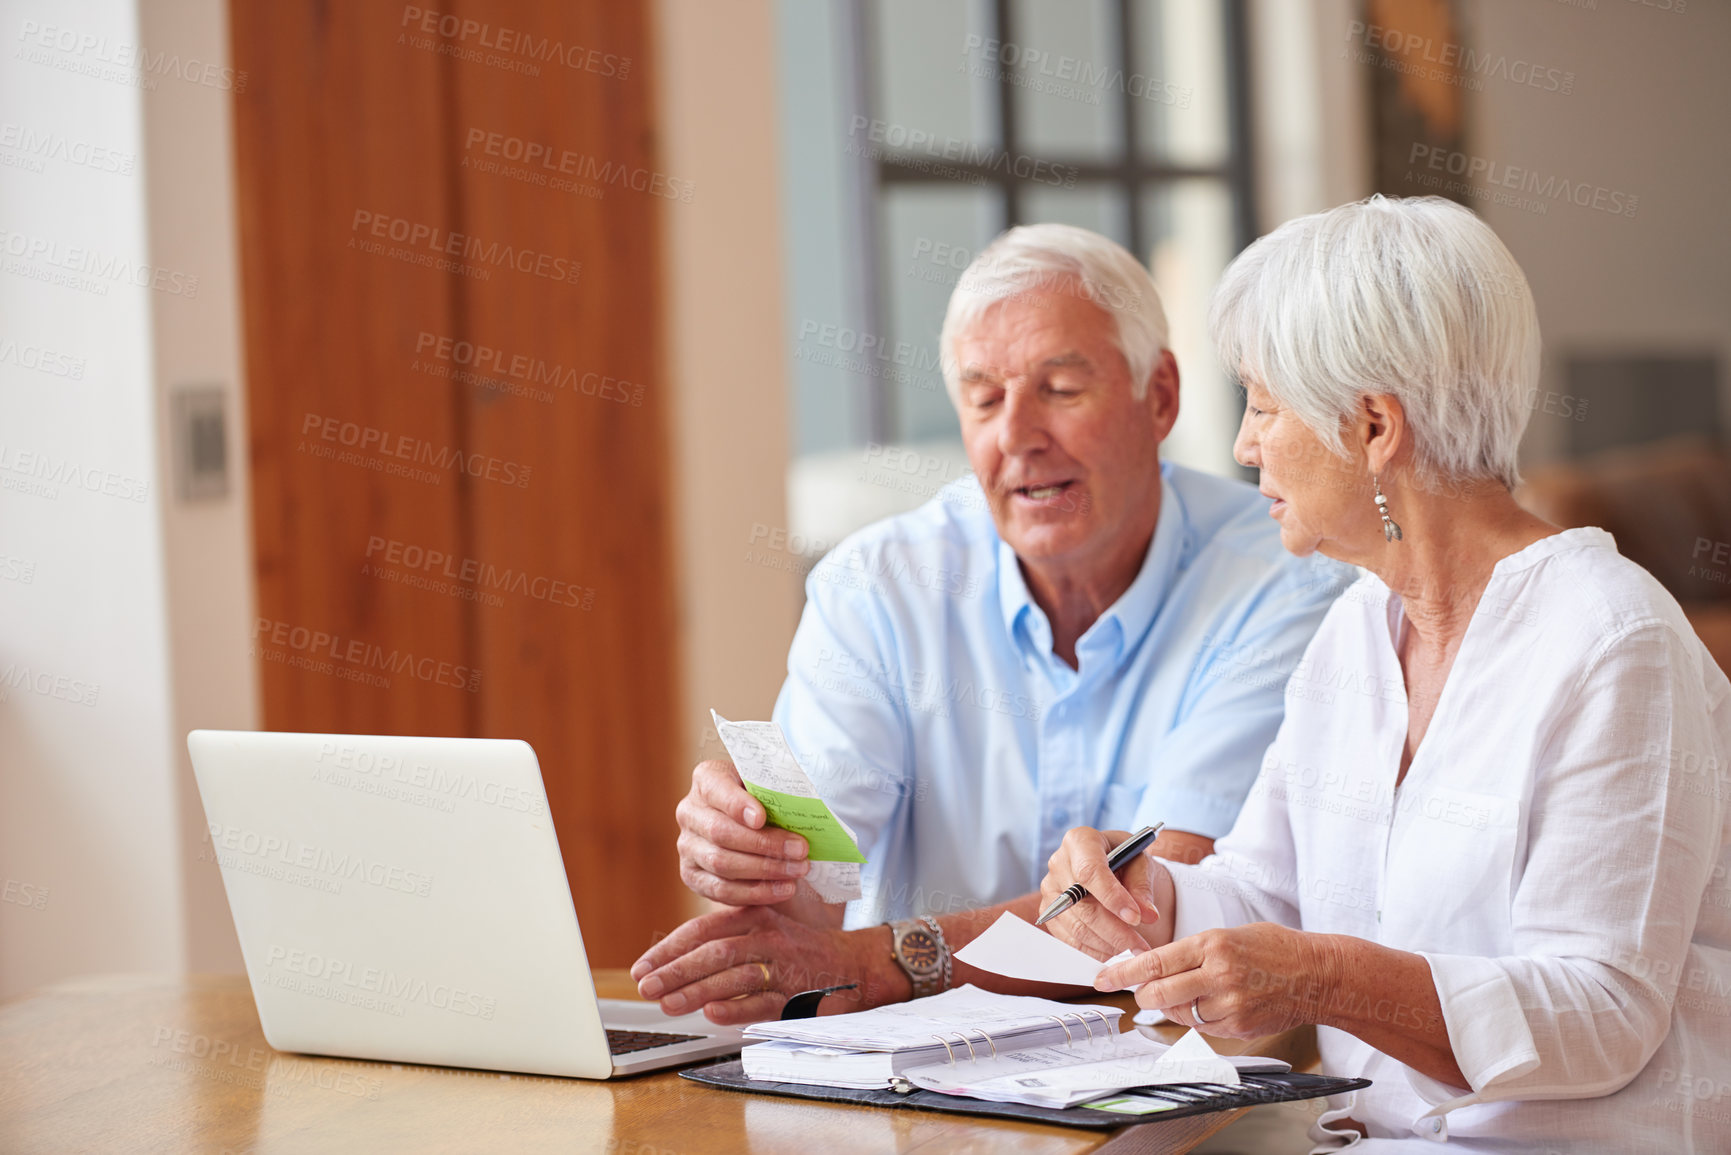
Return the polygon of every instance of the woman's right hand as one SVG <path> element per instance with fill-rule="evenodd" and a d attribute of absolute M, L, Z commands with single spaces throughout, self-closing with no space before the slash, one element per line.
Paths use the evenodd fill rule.
<path fill-rule="evenodd" d="M 1130 836 L 1127 832 L 1078 827 L 1070 830 L 1049 860 L 1047 874 L 1041 885 L 1041 909 L 1048 907 L 1070 884 L 1080 882 L 1089 894 L 1045 925 L 1045 929 L 1070 945 L 1103 960 L 1127 949 L 1137 952 L 1171 941 L 1170 922 L 1162 917 L 1158 897 L 1172 894 L 1170 878 L 1158 859 L 1144 851 L 1116 877 L 1106 865 L 1110 850 Z"/>

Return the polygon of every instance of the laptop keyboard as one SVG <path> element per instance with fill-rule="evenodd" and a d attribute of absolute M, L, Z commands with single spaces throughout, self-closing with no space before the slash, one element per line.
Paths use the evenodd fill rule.
<path fill-rule="evenodd" d="M 606 1031 L 610 1055 L 620 1055 L 632 1053 L 656 1047 L 671 1045 L 701 1039 L 708 1036 L 665 1032 L 610 1029 Z"/>

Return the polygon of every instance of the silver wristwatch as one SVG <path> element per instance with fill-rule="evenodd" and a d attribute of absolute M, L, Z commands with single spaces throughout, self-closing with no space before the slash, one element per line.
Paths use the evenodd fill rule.
<path fill-rule="evenodd" d="M 951 984 L 951 954 L 941 928 L 931 915 L 892 922 L 892 956 L 910 978 L 915 999 L 948 990 Z"/>

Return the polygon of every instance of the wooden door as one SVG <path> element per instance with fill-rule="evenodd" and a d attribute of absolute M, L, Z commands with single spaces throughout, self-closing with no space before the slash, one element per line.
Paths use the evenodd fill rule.
<path fill-rule="evenodd" d="M 254 635 L 268 729 L 520 737 L 536 748 L 592 962 L 622 966 L 681 919 L 671 811 L 681 788 L 666 404 L 660 377 L 659 221 L 663 206 L 690 192 L 657 170 L 650 67 L 651 8 L 647 0 L 525 0 L 416 6 L 299 1 L 232 4 L 237 161 L 259 613 Z"/>

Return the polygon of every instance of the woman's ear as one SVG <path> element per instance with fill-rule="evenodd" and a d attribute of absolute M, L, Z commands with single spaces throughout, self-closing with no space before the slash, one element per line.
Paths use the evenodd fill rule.
<path fill-rule="evenodd" d="M 1370 472 L 1374 475 L 1381 475 L 1404 447 L 1407 439 L 1404 408 L 1398 399 L 1388 394 L 1367 394 L 1360 399 L 1360 411 L 1355 432 Z"/>

